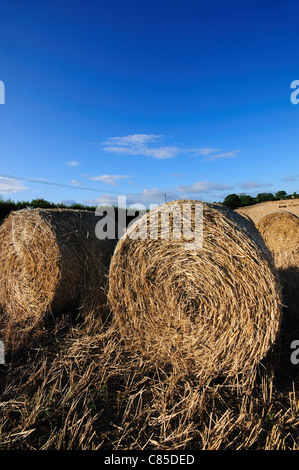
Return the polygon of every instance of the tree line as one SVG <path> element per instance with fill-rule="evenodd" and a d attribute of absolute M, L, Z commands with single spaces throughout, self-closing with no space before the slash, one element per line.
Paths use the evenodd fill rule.
<path fill-rule="evenodd" d="M 5 200 L 0 196 L 0 223 L 10 214 L 10 212 L 28 208 L 53 209 L 61 209 L 82 210 L 94 212 L 96 211 L 97 206 L 93 205 L 86 205 L 79 203 L 68 204 L 60 203 L 56 203 L 50 202 L 42 198 L 34 199 L 31 201 L 12 201 L 11 199 Z M 114 215 L 118 221 L 118 217 L 119 211 L 126 211 L 125 218 L 126 224 L 129 224 L 135 217 L 134 215 L 128 214 L 126 210 L 118 207 L 114 205 Z"/>
<path fill-rule="evenodd" d="M 263 202 L 270 201 L 274 201 L 295 198 L 299 198 L 299 194 L 295 192 L 292 194 L 287 194 L 287 191 L 281 190 L 274 194 L 265 192 L 257 194 L 257 196 L 253 197 L 244 193 L 238 194 L 233 193 L 228 195 L 220 204 L 221 204 L 232 209 L 237 209 L 237 208 L 251 205 Z"/>
<path fill-rule="evenodd" d="M 53 209 L 57 208 L 68 209 L 86 210 L 95 211 L 97 206 L 91 206 L 83 205 L 79 203 L 75 203 L 70 205 L 68 205 L 61 203 L 56 203 L 50 202 L 42 198 L 36 199 L 31 200 L 33 201 L 13 201 L 10 199 L 5 200 L 0 197 L 0 220 L 2 220 L 12 211 L 21 210 L 29 207 L 34 208 L 44 208 L 48 209 L 52 208 Z"/>
<path fill-rule="evenodd" d="M 56 203 L 50 202 L 42 198 L 36 199 L 29 201 L 13 201 L 10 199 L 4 200 L 0 195 L 0 220 L 2 220 L 12 211 L 23 209 L 28 207 L 37 208 L 57 208 L 68 209 L 96 211 L 96 206 L 80 204 L 81 203 L 75 203 L 68 205 L 61 203 Z M 270 193 L 260 193 L 253 197 L 244 193 L 238 194 L 233 193 L 228 195 L 222 202 L 220 200 L 218 203 L 230 208 L 233 209 L 240 207 L 256 204 L 262 202 L 288 199 L 293 198 L 299 198 L 299 194 L 295 192 L 288 195 L 286 191 L 282 190 L 274 194 Z"/>

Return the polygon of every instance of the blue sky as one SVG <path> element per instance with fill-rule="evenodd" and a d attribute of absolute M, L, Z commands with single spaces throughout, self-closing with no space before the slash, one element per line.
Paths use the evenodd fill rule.
<path fill-rule="evenodd" d="M 166 192 L 167 201 L 182 198 L 221 202 L 227 194 L 234 192 L 255 195 L 260 192 L 299 191 L 299 105 L 291 103 L 291 82 L 299 79 L 299 0 L 213 0 L 135 0 L 13 1 L 1 0 L 0 33 L 0 80 L 5 84 L 5 102 L 0 107 L 0 196 L 17 200 L 29 200 L 42 197 L 53 202 L 77 202 L 85 204 L 116 203 L 118 195 L 126 195 L 128 203 L 162 203 Z M 22 178 L 14 180 L 6 175 Z"/>

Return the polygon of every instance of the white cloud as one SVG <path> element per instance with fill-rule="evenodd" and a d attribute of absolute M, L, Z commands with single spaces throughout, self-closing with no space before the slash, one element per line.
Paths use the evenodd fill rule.
<path fill-rule="evenodd" d="M 103 143 L 108 145 L 129 146 L 139 146 L 161 140 L 164 136 L 160 135 L 150 134 L 133 134 L 135 135 L 131 135 L 120 137 L 113 137 L 108 139 Z"/>
<path fill-rule="evenodd" d="M 177 146 L 167 146 L 159 145 L 159 143 L 165 136 L 150 134 L 135 134 L 122 137 L 115 137 L 108 139 L 104 142 L 104 150 L 109 153 L 129 155 L 139 155 L 148 156 L 157 159 L 166 159 L 173 158 L 179 154 L 182 150 Z"/>
<path fill-rule="evenodd" d="M 0 177 L 0 193 L 3 194 L 16 193 L 24 190 L 29 188 L 24 186 L 22 182 L 18 180 L 2 177 Z"/>
<path fill-rule="evenodd" d="M 201 156 L 205 157 L 203 161 L 212 161 L 218 159 L 236 158 L 239 151 L 241 150 L 236 150 L 228 152 L 220 153 L 216 153 L 221 151 L 219 150 L 221 149 L 209 148 L 191 148 L 186 150 L 187 152 L 191 152 L 195 156 Z"/>
<path fill-rule="evenodd" d="M 79 166 L 80 162 L 79 164 L 79 161 L 73 160 L 71 161 L 69 161 L 65 162 L 67 166 L 68 165 L 70 167 L 74 167 Z"/>
<path fill-rule="evenodd" d="M 263 183 L 255 181 L 246 181 L 248 182 L 238 183 L 238 186 L 243 189 L 252 189 L 263 188 L 272 186 L 272 183 Z"/>
<path fill-rule="evenodd" d="M 159 205 L 165 203 L 165 192 L 157 188 L 148 189 L 146 188 L 138 193 L 129 193 L 121 195 L 120 196 L 107 193 L 108 194 L 103 194 L 94 200 L 87 200 L 88 204 L 95 205 L 103 205 L 108 204 L 112 205 L 117 206 L 119 201 L 123 200 L 118 198 L 123 198 L 124 195 L 127 209 L 131 205 L 141 204 L 147 208 L 149 208 L 151 204 L 157 204 Z M 177 192 L 170 190 L 166 190 L 166 198 L 167 202 L 175 200 L 180 199 L 180 198 Z"/>
<path fill-rule="evenodd" d="M 239 155 L 237 155 L 240 150 L 236 150 L 232 151 L 218 154 L 205 154 L 206 156 L 205 160 L 208 161 L 213 161 L 217 159 L 228 159 L 235 158 Z"/>
<path fill-rule="evenodd" d="M 71 204 L 76 204 L 76 200 L 72 199 L 66 199 L 68 200 L 64 200 L 60 201 L 62 202 L 62 204 L 69 206 L 73 205 Z"/>
<path fill-rule="evenodd" d="M 176 157 L 180 152 L 179 148 L 175 146 L 163 146 L 156 148 L 152 148 L 146 149 L 145 155 L 158 159 L 168 159 Z"/>
<path fill-rule="evenodd" d="M 143 189 L 139 196 L 141 200 L 141 203 L 148 204 L 148 203 L 157 204 L 161 204 L 165 202 L 165 196 L 167 201 L 168 201 L 179 198 L 176 192 L 169 190 L 165 191 L 165 192 L 157 188 L 152 188 L 154 189 Z"/>
<path fill-rule="evenodd" d="M 161 145 L 162 141 L 167 137 L 163 135 L 147 134 L 135 134 L 121 137 L 112 137 L 103 142 L 103 149 L 108 153 L 128 155 L 135 155 L 146 156 L 158 159 L 168 159 L 173 158 L 181 154 L 191 153 L 195 156 L 204 156 L 206 161 L 212 161 L 216 159 L 231 158 L 237 158 L 237 153 L 241 150 L 236 150 L 224 153 L 216 154 L 221 150 L 212 148 L 183 148 L 177 145 Z"/>
<path fill-rule="evenodd" d="M 181 178 L 185 178 L 186 176 L 187 175 L 183 172 L 175 172 L 171 173 L 165 176 L 168 176 L 166 177 Z"/>
<path fill-rule="evenodd" d="M 229 190 L 233 188 L 229 185 L 227 184 L 220 184 L 204 180 L 202 181 L 198 181 L 192 184 L 188 185 L 182 185 L 175 187 L 176 191 L 184 193 L 193 194 L 198 194 L 207 193 L 213 191 L 220 191 Z"/>
<path fill-rule="evenodd" d="M 290 182 L 297 181 L 299 179 L 299 175 L 297 174 L 293 174 L 293 175 L 282 178 L 282 180 L 287 181 L 292 181 Z"/>
<path fill-rule="evenodd" d="M 103 194 L 94 200 L 89 200 L 87 204 L 96 205 L 100 205 L 110 204 L 118 207 L 119 197 L 125 196 L 126 207 L 127 207 L 133 204 L 141 204 L 147 208 L 149 208 L 151 204 L 163 204 L 165 201 L 168 202 L 177 200 L 190 198 L 190 194 L 196 195 L 205 194 L 206 197 L 216 197 L 219 192 L 233 189 L 229 184 L 221 184 L 205 181 L 199 181 L 188 186 L 186 185 L 178 186 L 173 189 L 167 189 L 163 190 L 158 188 L 146 188 L 137 193 L 128 193 L 121 196 L 110 194 L 112 193 Z"/>
<path fill-rule="evenodd" d="M 132 176 L 130 175 L 98 175 L 100 176 L 95 176 L 88 178 L 91 180 L 96 181 L 100 181 L 113 186 L 118 186 L 118 181 L 124 179 L 130 178 Z"/>
<path fill-rule="evenodd" d="M 192 152 L 194 155 L 195 156 L 206 156 L 211 155 L 211 154 L 219 151 L 219 149 L 207 148 L 192 148 L 187 150 L 188 152 Z"/>
<path fill-rule="evenodd" d="M 81 186 L 81 183 L 78 181 L 74 179 L 71 180 L 71 185 L 75 187 Z"/>

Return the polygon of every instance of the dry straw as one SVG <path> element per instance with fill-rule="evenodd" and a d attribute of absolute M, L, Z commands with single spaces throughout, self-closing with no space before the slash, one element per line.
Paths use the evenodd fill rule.
<path fill-rule="evenodd" d="M 195 201 L 176 201 L 156 208 L 130 227 L 125 237 L 119 241 L 110 265 L 108 299 L 117 325 L 128 348 L 138 350 L 156 364 L 166 366 L 183 373 L 195 375 L 201 384 L 218 377 L 246 382 L 253 374 L 259 361 L 265 356 L 277 338 L 281 319 L 281 290 L 273 260 L 262 238 L 252 223 L 241 215 L 221 206 Z M 164 217 L 170 212 L 170 226 L 173 219 L 172 207 L 181 208 L 187 205 L 191 207 L 192 231 L 196 226 L 195 216 L 197 204 L 203 205 L 203 246 L 195 249 L 186 249 L 186 240 L 171 236 L 165 240 L 160 218 L 154 216 L 157 212 Z M 147 235 L 157 230 L 158 239 L 152 239 Z"/>
<path fill-rule="evenodd" d="M 0 304 L 2 308 L 1 322 L 2 326 L 2 336 L 16 348 L 25 338 L 27 333 L 43 319 L 48 313 L 61 314 L 69 309 L 84 307 L 93 308 L 99 307 L 105 303 L 104 289 L 110 260 L 115 246 L 114 240 L 98 240 L 95 235 L 95 227 L 98 220 L 93 212 L 56 209 L 26 209 L 10 213 L 3 223 L 0 228 L 0 258 L 1 262 L 0 281 Z"/>
<path fill-rule="evenodd" d="M 286 212 L 274 212 L 265 216 L 257 222 L 257 227 L 270 251 L 272 254 L 276 267 L 278 271 L 283 289 L 284 303 L 290 316 L 298 319 L 299 297 L 299 218 L 292 213 Z"/>
<path fill-rule="evenodd" d="M 257 223 L 257 227 L 273 256 L 275 264 L 278 269 L 285 269 L 291 267 L 299 267 L 299 218 L 294 214 L 287 212 L 274 212 L 276 213 L 271 213 L 265 216 Z"/>

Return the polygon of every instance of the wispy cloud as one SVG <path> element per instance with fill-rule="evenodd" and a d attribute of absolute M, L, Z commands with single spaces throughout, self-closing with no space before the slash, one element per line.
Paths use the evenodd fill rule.
<path fill-rule="evenodd" d="M 220 191 L 231 190 L 232 188 L 233 187 L 228 184 L 221 184 L 210 181 L 202 180 L 204 181 L 198 181 L 192 184 L 188 185 L 184 185 L 176 186 L 175 190 L 182 193 L 195 194 L 202 194 L 207 193 L 213 191 Z"/>
<path fill-rule="evenodd" d="M 78 187 L 83 185 L 78 181 L 74 179 L 71 180 L 71 185 L 75 187 Z"/>
<path fill-rule="evenodd" d="M 72 199 L 66 199 L 68 200 L 64 200 L 60 201 L 62 202 L 62 204 L 69 206 L 73 205 L 71 204 L 76 204 L 76 200 Z"/>
<path fill-rule="evenodd" d="M 109 145 L 126 146 L 130 147 L 141 146 L 154 142 L 159 141 L 165 137 L 165 136 L 161 135 L 149 134 L 132 134 L 134 135 L 130 135 L 121 137 L 113 137 L 108 139 L 103 143 Z"/>
<path fill-rule="evenodd" d="M 126 136 L 109 138 L 103 143 L 103 150 L 108 153 L 138 156 L 145 156 L 157 159 L 169 159 L 184 154 L 190 154 L 194 156 L 203 156 L 205 161 L 212 161 L 217 159 L 236 158 L 238 153 L 241 150 L 235 150 L 223 153 L 218 153 L 221 149 L 199 147 L 201 148 L 187 148 L 177 145 L 164 145 L 163 142 L 165 142 L 166 136 L 162 135 L 148 134 L 134 134 Z"/>
<path fill-rule="evenodd" d="M 74 167 L 79 166 L 80 162 L 79 164 L 79 161 L 73 160 L 72 161 L 68 161 L 64 163 L 70 167 Z"/>
<path fill-rule="evenodd" d="M 185 178 L 186 176 L 187 175 L 183 172 L 174 172 L 166 175 L 167 177 L 178 178 Z"/>
<path fill-rule="evenodd" d="M 178 193 L 174 191 L 169 189 L 164 191 L 158 188 L 144 188 L 143 190 L 137 193 L 126 193 L 125 198 L 126 206 L 128 207 L 131 205 L 142 205 L 149 209 L 152 204 L 157 204 L 159 205 L 165 203 L 165 197 L 167 202 L 176 200 L 180 198 Z M 87 200 L 88 204 L 94 205 L 97 204 L 102 205 L 109 204 L 117 206 L 120 200 L 119 196 L 109 193 L 105 194 L 104 192 L 101 196 L 94 200 Z"/>
<path fill-rule="evenodd" d="M 173 158 L 178 155 L 181 151 L 178 146 L 160 145 L 161 141 L 165 136 L 150 134 L 135 134 L 122 137 L 115 137 L 108 139 L 104 142 L 104 150 L 109 153 L 129 155 L 138 155 L 151 157 L 157 159 L 166 159 Z"/>
<path fill-rule="evenodd" d="M 3 194 L 16 193 L 29 188 L 25 187 L 21 181 L 3 177 L 0 177 L 0 194 Z"/>
<path fill-rule="evenodd" d="M 228 152 L 217 154 L 218 153 L 214 154 L 214 153 L 205 154 L 205 161 L 213 161 L 219 159 L 230 159 L 235 158 L 237 157 L 240 150 L 236 150 Z"/>
<path fill-rule="evenodd" d="M 250 181 L 239 183 L 238 182 L 237 186 L 243 189 L 254 189 L 270 187 L 272 186 L 272 183 L 266 183 L 260 182 L 253 180 L 255 181 Z"/>
<path fill-rule="evenodd" d="M 192 152 L 194 156 L 208 156 L 216 152 L 220 151 L 219 149 L 209 148 L 191 148 L 186 150 L 189 152 Z"/>
<path fill-rule="evenodd" d="M 148 202 L 160 204 L 165 202 L 165 198 L 167 202 L 179 199 L 179 196 L 177 192 L 173 190 L 168 189 L 164 191 L 160 189 L 156 188 L 151 188 L 153 189 L 143 189 L 142 194 L 141 192 L 141 197 L 144 202 L 144 203 Z"/>
<path fill-rule="evenodd" d="M 295 174 L 282 178 L 283 181 L 292 181 L 290 182 L 298 181 L 299 177 L 299 175 L 298 174 Z"/>
<path fill-rule="evenodd" d="M 228 159 L 235 158 L 237 157 L 239 152 L 240 152 L 240 149 L 227 152 L 217 153 L 222 151 L 219 149 L 207 147 L 208 148 L 194 148 L 186 149 L 185 151 L 193 154 L 193 156 L 200 156 L 204 157 L 204 161 L 212 161 L 218 159 Z"/>
<path fill-rule="evenodd" d="M 131 175 L 109 175 L 103 174 L 105 175 L 101 175 L 90 177 L 89 179 L 93 181 L 100 181 L 106 184 L 108 184 L 112 186 L 117 186 L 119 185 L 118 181 L 132 177 Z"/>
<path fill-rule="evenodd" d="M 152 204 L 162 204 L 166 201 L 167 202 L 183 199 L 188 199 L 189 194 L 196 195 L 201 195 L 202 199 L 216 197 L 224 191 L 233 189 L 229 184 L 221 184 L 205 181 L 200 181 L 190 185 L 178 186 L 173 189 L 145 188 L 141 191 L 137 193 L 126 193 L 125 197 L 126 206 L 141 204 L 149 209 Z M 118 196 L 110 193 L 103 193 L 101 196 L 94 200 L 87 200 L 88 204 L 95 205 L 97 204 L 102 205 L 109 204 L 117 206 L 119 201 Z"/>

